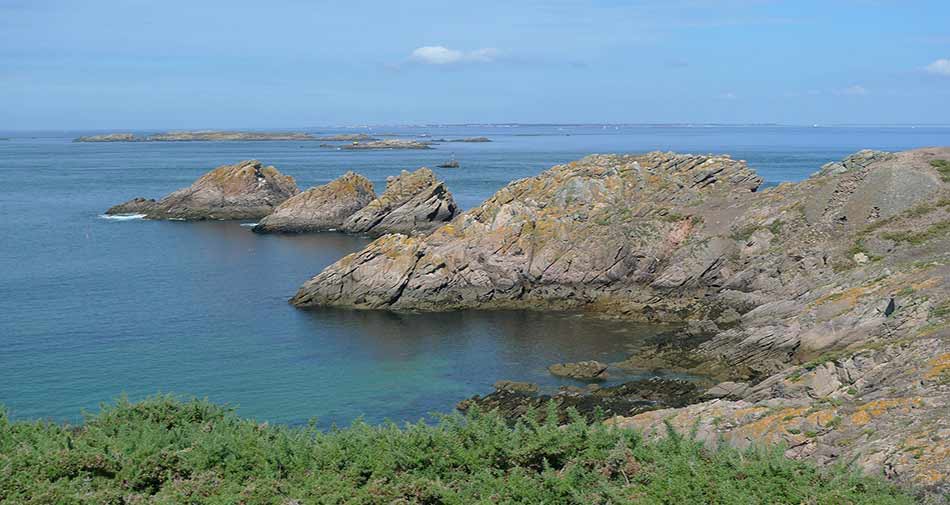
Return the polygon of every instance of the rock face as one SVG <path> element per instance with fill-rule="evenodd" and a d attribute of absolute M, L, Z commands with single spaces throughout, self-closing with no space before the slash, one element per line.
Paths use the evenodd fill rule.
<path fill-rule="evenodd" d="M 264 167 L 258 160 L 250 160 L 231 165 L 221 166 L 205 174 L 189 187 L 178 190 L 157 201 L 143 198 L 136 198 L 107 210 L 106 214 L 142 214 L 149 219 L 204 220 L 259 219 L 271 213 L 278 205 L 299 192 L 293 178 L 282 174 L 272 166 Z"/>
<path fill-rule="evenodd" d="M 574 363 L 567 363 L 555 364 L 548 367 L 549 372 L 553 375 L 581 380 L 605 380 L 608 378 L 607 365 L 598 361 L 591 360 Z"/>
<path fill-rule="evenodd" d="M 349 217 L 344 223 L 341 229 L 347 232 L 380 235 L 388 233 L 399 233 L 409 235 L 427 232 L 453 219 L 459 211 L 454 199 L 443 183 L 437 180 L 431 170 L 423 167 L 413 172 L 404 171 L 398 176 L 388 178 L 386 189 L 383 194 Z"/>
<path fill-rule="evenodd" d="M 854 460 L 864 468 L 944 493 L 950 491 L 950 437 L 950 186 L 936 169 L 950 158 L 950 148 L 930 148 L 897 153 L 863 151 L 825 167 L 805 181 L 758 191 L 761 179 L 742 162 L 727 157 L 655 153 L 633 156 L 594 155 L 510 184 L 487 201 L 424 237 L 386 236 L 335 263 L 302 286 L 292 301 L 299 306 L 333 306 L 366 309 L 446 311 L 470 308 L 584 309 L 647 321 L 698 322 L 714 335 L 689 354 L 685 371 L 718 369 L 731 383 L 709 392 L 722 399 L 617 421 L 618 425 L 656 426 L 668 415 L 684 423 L 700 420 L 712 436 L 722 434 L 731 444 L 784 439 L 802 456 L 822 463 Z M 629 366 L 653 362 L 663 356 L 632 356 Z"/>
<path fill-rule="evenodd" d="M 348 171 L 345 175 L 325 185 L 311 188 L 288 199 L 274 209 L 272 213 L 265 217 L 252 229 L 255 233 L 298 233 L 322 231 L 341 228 L 345 220 L 368 204 L 376 198 L 372 183 L 363 176 Z"/>

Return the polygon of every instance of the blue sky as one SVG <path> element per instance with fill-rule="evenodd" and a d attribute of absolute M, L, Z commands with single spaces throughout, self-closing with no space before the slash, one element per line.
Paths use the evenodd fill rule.
<path fill-rule="evenodd" d="M 688 122 L 821 124 L 838 123 L 950 123 L 950 5 L 949 1 L 828 0 L 824 1 L 688 0 L 648 1 L 371 1 L 325 2 L 299 0 L 153 1 L 0 0 L 0 128 L 12 129 L 290 128 L 321 125 L 438 122 Z"/>

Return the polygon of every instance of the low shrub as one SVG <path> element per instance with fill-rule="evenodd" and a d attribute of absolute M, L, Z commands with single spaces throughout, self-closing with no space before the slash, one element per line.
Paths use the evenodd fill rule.
<path fill-rule="evenodd" d="M 687 504 L 799 503 L 870 504 L 912 503 L 912 499 L 884 481 L 859 476 L 842 467 L 824 470 L 784 458 L 780 449 L 744 451 L 725 449 L 710 451 L 698 443 L 672 432 L 660 441 L 646 441 L 635 432 L 586 423 L 577 416 L 568 426 L 537 422 L 533 415 L 513 425 L 495 414 L 444 415 L 437 423 L 372 426 L 359 421 L 347 428 L 321 431 L 313 427 L 272 426 L 237 417 L 231 410 L 201 400 L 181 401 L 162 395 L 135 404 L 121 399 L 75 427 L 46 422 L 11 421 L 0 410 L 0 502 L 22 504 L 277 504 L 474 503 L 589 504 L 606 503 Z"/>

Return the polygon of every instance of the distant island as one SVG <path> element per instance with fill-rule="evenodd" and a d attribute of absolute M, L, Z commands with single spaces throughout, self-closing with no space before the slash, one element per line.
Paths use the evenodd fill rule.
<path fill-rule="evenodd" d="M 77 137 L 73 142 L 171 142 L 194 141 L 304 141 L 321 140 L 311 134 L 295 132 L 251 132 L 229 131 L 174 131 L 141 136 L 130 133 L 115 133 Z"/>
<path fill-rule="evenodd" d="M 327 144 L 321 144 L 321 147 L 336 147 L 345 150 L 386 150 L 431 149 L 431 143 L 426 141 L 407 140 L 395 139 L 380 140 L 365 142 L 354 141 L 350 144 L 339 145 Z"/>

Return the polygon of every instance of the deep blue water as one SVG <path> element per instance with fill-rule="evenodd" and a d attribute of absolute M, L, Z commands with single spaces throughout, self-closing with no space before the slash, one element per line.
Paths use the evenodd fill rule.
<path fill-rule="evenodd" d="M 894 150 L 950 143 L 950 128 L 884 128 L 515 126 L 379 128 L 374 131 L 449 138 L 486 135 L 495 142 L 442 144 L 432 151 L 349 152 L 319 147 L 317 142 L 165 143 L 98 144 L 70 142 L 84 132 L 0 133 L 0 188 L 0 401 L 15 418 L 79 419 L 79 413 L 124 393 L 135 399 L 158 392 L 176 392 L 237 405 L 240 414 L 274 422 L 300 423 L 310 418 L 344 424 L 363 414 L 367 420 L 415 420 L 432 411 L 448 411 L 461 398 L 488 391 L 497 379 L 532 380 L 552 389 L 561 383 L 544 372 L 551 362 L 595 358 L 608 361 L 623 358 L 626 348 L 656 331 L 652 328 L 571 315 L 522 312 L 402 315 L 332 310 L 301 312 L 285 303 L 301 283 L 337 259 L 366 245 L 367 239 L 331 233 L 305 236 L 258 236 L 236 223 L 196 223 L 105 220 L 99 217 L 105 208 L 135 196 L 158 197 L 185 185 L 215 166 L 255 157 L 295 177 L 302 188 L 327 182 L 351 169 L 367 175 L 381 192 L 386 176 L 457 157 L 463 168 L 438 170 L 463 208 L 475 206 L 509 181 L 536 174 L 552 165 L 595 153 L 665 150 L 726 153 L 747 161 L 772 183 L 800 180 L 825 163 L 863 148 Z M 368 130 L 304 129 L 316 133 Z"/>

